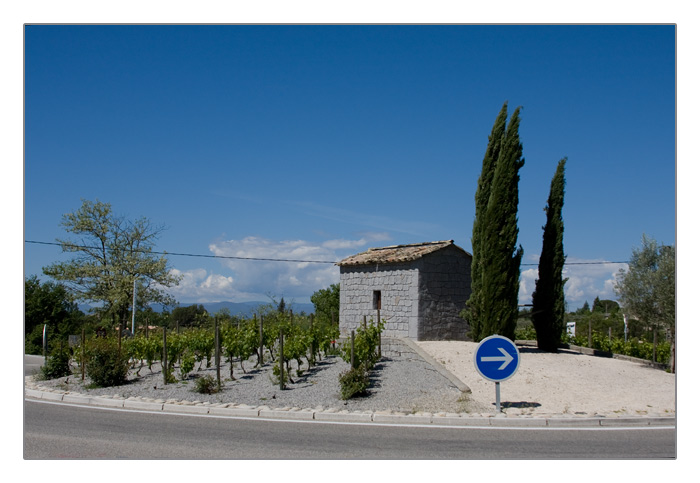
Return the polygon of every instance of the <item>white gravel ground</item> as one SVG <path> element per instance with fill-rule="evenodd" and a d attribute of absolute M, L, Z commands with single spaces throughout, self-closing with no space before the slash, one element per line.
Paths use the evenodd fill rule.
<path fill-rule="evenodd" d="M 272 364 L 267 362 L 262 369 L 254 367 L 254 358 L 246 362 L 246 374 L 235 364 L 234 381 L 229 379 L 229 366 L 225 363 L 220 371 L 224 386 L 221 392 L 209 395 L 194 393 L 194 376 L 215 375 L 215 368 L 203 368 L 184 381 L 164 385 L 159 363 L 154 363 L 151 372 L 147 367 L 141 368 L 140 377 L 130 376 L 130 383 L 112 388 L 90 388 L 88 379 L 83 383 L 79 372 L 71 377 L 33 383 L 45 387 L 66 391 L 123 397 L 140 397 L 166 401 L 191 401 L 244 404 L 252 407 L 267 406 L 273 408 L 333 408 L 364 411 L 427 412 L 466 413 L 476 416 L 492 416 L 495 411 L 495 384 L 477 375 L 473 360 L 476 343 L 448 341 L 444 342 L 417 342 L 420 347 L 470 388 L 471 394 L 462 393 L 429 363 L 413 352 L 382 358 L 372 376 L 372 386 L 367 397 L 354 398 L 346 402 L 340 399 L 338 376 L 350 366 L 338 357 L 328 357 L 310 371 L 303 365 L 304 373 L 283 391 L 271 379 Z M 521 362 L 516 375 L 500 384 L 502 409 L 508 416 L 567 417 L 675 416 L 676 398 L 676 375 L 638 363 L 615 359 L 590 356 L 564 349 L 556 354 L 544 353 L 530 347 L 520 347 Z"/>
<path fill-rule="evenodd" d="M 339 356 L 329 356 L 310 369 L 303 363 L 301 376 L 296 376 L 296 362 L 292 362 L 293 384 L 288 384 L 286 390 L 280 390 L 279 385 L 274 383 L 271 374 L 274 364 L 268 362 L 261 368 L 255 368 L 255 357 L 246 362 L 246 372 L 242 371 L 238 362 L 234 362 L 234 380 L 229 379 L 229 365 L 224 363 L 220 373 L 223 387 L 220 392 L 208 395 L 195 392 L 195 378 L 207 375 L 216 376 L 215 367 L 196 369 L 187 379 L 164 385 L 159 363 L 154 363 L 151 371 L 147 367 L 141 368 L 139 378 L 131 371 L 130 382 L 121 386 L 98 388 L 91 387 L 89 377 L 83 383 L 79 371 L 69 377 L 46 381 L 35 381 L 36 386 L 94 395 L 108 395 L 126 398 L 139 397 L 165 401 L 190 401 L 243 404 L 254 407 L 265 406 L 272 408 L 333 408 L 356 411 L 394 411 L 407 413 L 424 412 L 471 412 L 484 409 L 470 406 L 470 400 L 430 364 L 414 353 L 410 352 L 382 358 L 371 373 L 371 384 L 368 395 L 344 401 L 340 398 L 339 375 L 350 368 Z M 176 367 L 175 376 L 180 374 Z"/>
<path fill-rule="evenodd" d="M 541 352 L 531 347 L 519 347 L 521 360 L 518 370 L 513 377 L 501 383 L 501 402 L 507 415 L 539 415 L 620 416 L 674 416 L 676 404 L 676 375 L 643 364 L 610 358 L 590 356 L 565 349 L 556 354 Z M 474 368 L 474 352 L 479 344 L 472 342 L 447 341 L 443 342 L 417 342 L 420 347 L 471 388 L 475 405 L 493 406 L 495 402 L 495 384 L 481 377 Z"/>

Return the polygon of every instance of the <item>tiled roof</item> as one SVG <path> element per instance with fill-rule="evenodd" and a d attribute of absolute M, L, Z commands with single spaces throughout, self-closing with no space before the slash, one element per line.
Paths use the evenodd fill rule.
<path fill-rule="evenodd" d="M 442 249 L 449 246 L 454 246 L 462 250 L 454 244 L 453 240 L 429 242 L 415 244 L 391 246 L 379 248 L 371 248 L 366 251 L 346 258 L 337 263 L 338 266 L 369 265 L 414 261 L 428 254 Z"/>

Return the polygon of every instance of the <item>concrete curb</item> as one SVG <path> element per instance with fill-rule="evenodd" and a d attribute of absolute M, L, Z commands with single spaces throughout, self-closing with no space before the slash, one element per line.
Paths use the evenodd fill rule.
<path fill-rule="evenodd" d="M 601 418 L 515 417 L 494 416 L 488 417 L 441 413 L 426 413 L 410 414 L 388 411 L 366 412 L 331 409 L 250 407 L 243 405 L 227 404 L 217 405 L 187 402 L 178 403 L 133 398 L 123 399 L 100 396 L 95 397 L 77 393 L 46 391 L 25 387 L 25 399 L 61 402 L 85 406 L 105 407 L 189 415 L 208 415 L 222 417 L 241 417 L 278 420 L 356 423 L 365 423 L 454 427 L 544 428 L 643 427 L 676 427 L 676 417 L 637 417 Z"/>
<path fill-rule="evenodd" d="M 438 372 L 446 378 L 462 392 L 467 393 L 472 393 L 471 389 L 462 381 L 449 371 L 441 364 L 434 359 L 421 348 L 412 340 L 405 338 L 400 338 L 407 346 L 427 362 L 433 366 Z"/>
<path fill-rule="evenodd" d="M 314 420 L 325 422 L 346 422 L 363 423 L 372 422 L 373 413 L 351 412 L 346 410 L 338 411 L 333 409 L 329 410 L 325 410 L 314 413 Z"/>
<path fill-rule="evenodd" d="M 106 407 L 115 408 L 124 408 L 124 399 L 118 399 L 106 397 L 96 397 L 91 399 L 91 405 Z"/>

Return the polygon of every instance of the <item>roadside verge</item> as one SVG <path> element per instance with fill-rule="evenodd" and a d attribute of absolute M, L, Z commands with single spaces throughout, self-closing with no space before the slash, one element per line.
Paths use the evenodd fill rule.
<path fill-rule="evenodd" d="M 473 417 L 463 413 L 405 413 L 397 411 L 351 411 L 332 408 L 271 408 L 267 406 L 256 407 L 233 403 L 213 404 L 205 402 L 179 401 L 167 401 L 137 397 L 123 398 L 116 396 L 91 396 L 79 393 L 41 389 L 32 386 L 31 376 L 26 376 L 24 394 L 25 400 L 33 400 L 77 405 L 81 406 L 159 412 L 187 415 L 205 415 L 236 418 L 256 418 L 274 420 L 388 424 L 445 426 L 518 428 L 585 428 L 608 427 L 676 427 L 676 417 L 615 418 L 547 417 L 531 417 L 495 415 L 491 417 Z"/>

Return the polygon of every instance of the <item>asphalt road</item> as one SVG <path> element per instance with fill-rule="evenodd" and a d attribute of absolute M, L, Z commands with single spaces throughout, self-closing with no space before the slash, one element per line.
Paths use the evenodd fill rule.
<path fill-rule="evenodd" d="M 667 428 L 564 429 L 443 428 L 277 421 L 188 416 L 120 410 L 100 409 L 26 400 L 24 404 L 24 459 L 348 459 L 580 459 L 674 458 L 676 454 L 676 430 Z"/>

